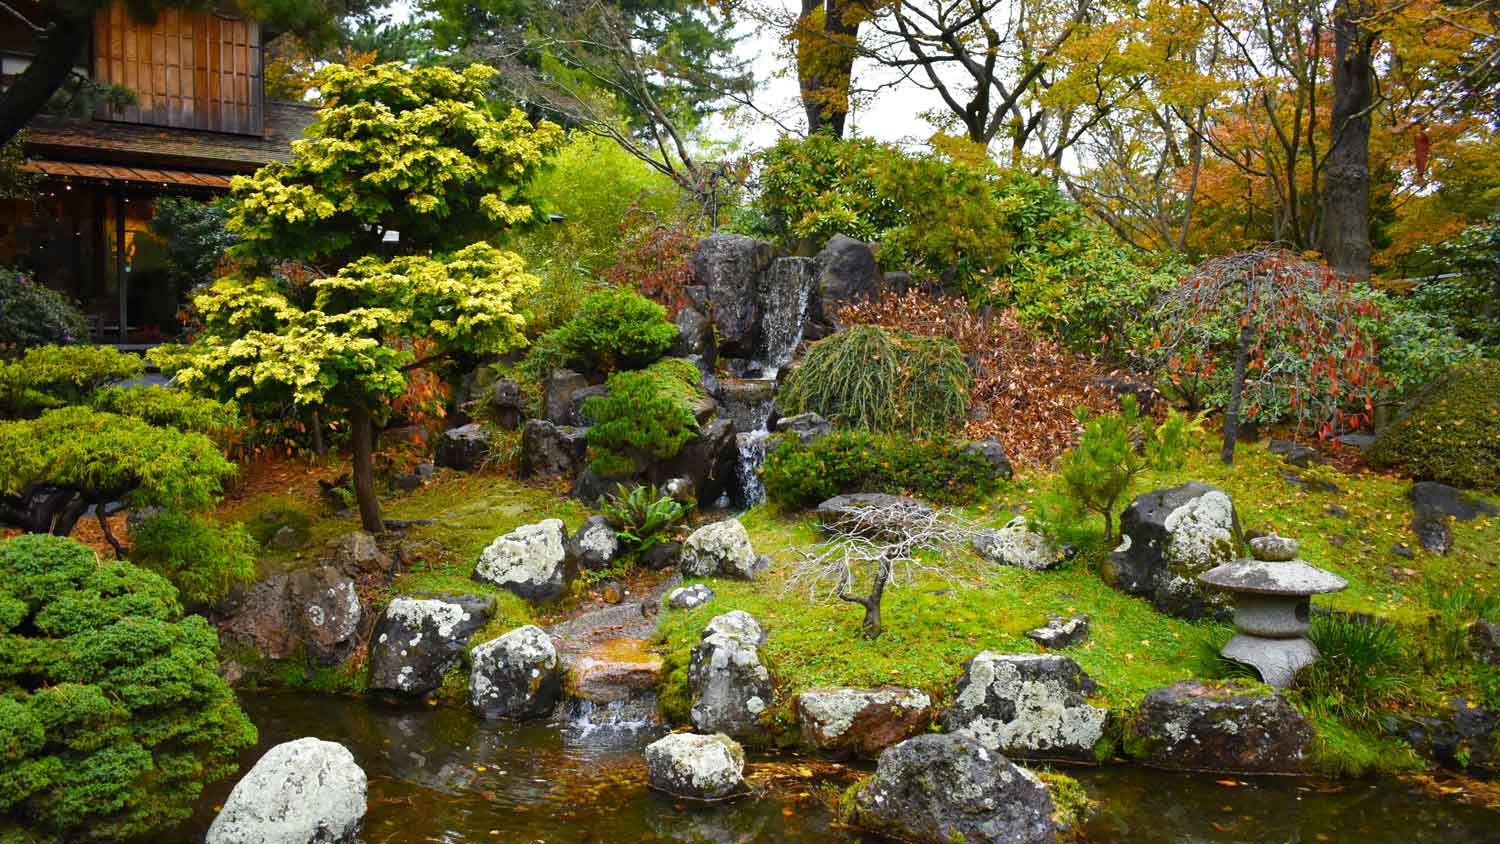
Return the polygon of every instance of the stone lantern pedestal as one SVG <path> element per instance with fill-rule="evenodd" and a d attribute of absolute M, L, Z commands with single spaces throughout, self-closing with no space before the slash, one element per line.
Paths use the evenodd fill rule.
<path fill-rule="evenodd" d="M 1255 667 L 1264 682 L 1276 688 L 1286 688 L 1297 671 L 1316 660 L 1320 652 L 1306 636 L 1310 623 L 1310 596 L 1347 589 L 1346 579 L 1297 559 L 1297 542 L 1274 535 L 1253 539 L 1250 544 L 1256 559 L 1239 559 L 1211 569 L 1198 577 L 1204 584 L 1231 594 L 1235 603 L 1235 622 L 1238 632 L 1221 650 L 1223 657 Z"/>

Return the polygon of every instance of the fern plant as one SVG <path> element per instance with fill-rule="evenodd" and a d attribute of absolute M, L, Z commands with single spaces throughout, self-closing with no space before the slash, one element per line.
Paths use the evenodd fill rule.
<path fill-rule="evenodd" d="M 655 485 L 638 485 L 620 494 L 606 497 L 601 506 L 602 513 L 617 528 L 619 539 L 638 550 L 645 550 L 660 542 L 665 534 L 687 514 L 688 506 L 667 495 L 661 494 Z"/>

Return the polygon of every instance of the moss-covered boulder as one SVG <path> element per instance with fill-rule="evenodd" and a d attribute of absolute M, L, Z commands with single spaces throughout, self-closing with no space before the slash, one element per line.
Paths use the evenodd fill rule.
<path fill-rule="evenodd" d="M 1216 618 L 1226 621 L 1232 614 L 1228 596 L 1206 589 L 1196 579 L 1204 572 L 1241 556 L 1243 540 L 1234 504 L 1224 491 L 1196 480 L 1182 485 L 1140 494 L 1120 517 L 1122 543 L 1110 556 L 1104 568 L 1105 579 L 1120 590 L 1146 597 L 1161 611 L 1185 619 Z"/>
<path fill-rule="evenodd" d="M 1240 773 L 1296 773 L 1304 771 L 1315 730 L 1285 698 L 1257 684 L 1245 682 L 1212 683 L 1183 681 L 1168 687 L 1153 690 L 1144 697 L 1131 728 L 1134 734 L 1131 751 L 1155 766 L 1180 769 Z"/>
<path fill-rule="evenodd" d="M 1500 491 L 1500 360 L 1479 360 L 1457 366 L 1423 390 L 1404 417 L 1381 433 L 1370 453 L 1371 460 L 1379 465 L 1398 466 L 1416 477 L 1465 488 Z"/>

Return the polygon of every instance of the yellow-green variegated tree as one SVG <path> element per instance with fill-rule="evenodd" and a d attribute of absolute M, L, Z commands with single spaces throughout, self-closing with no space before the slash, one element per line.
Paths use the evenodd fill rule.
<path fill-rule="evenodd" d="M 404 390 L 411 373 L 457 355 L 496 355 L 526 344 L 516 301 L 539 285 L 518 256 L 494 245 L 508 231 L 540 220 L 529 196 L 532 180 L 563 142 L 563 131 L 552 123 L 531 124 L 519 109 L 499 110 L 484 97 L 493 70 L 476 65 L 460 71 L 389 64 L 362 68 L 330 66 L 317 78 L 324 105 L 289 159 L 234 181 L 229 228 L 241 239 L 230 255 L 241 263 L 194 301 L 203 324 L 188 347 L 163 347 L 154 358 L 186 388 L 248 404 L 288 403 L 344 413 L 351 424 L 354 486 L 363 528 L 378 533 L 383 527 L 373 476 L 373 419 Z"/>

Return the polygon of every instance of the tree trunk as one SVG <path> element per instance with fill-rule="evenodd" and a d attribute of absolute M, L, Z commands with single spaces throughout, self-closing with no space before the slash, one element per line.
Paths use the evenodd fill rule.
<path fill-rule="evenodd" d="M 872 641 L 878 638 L 882 632 L 881 609 L 883 598 L 883 592 L 890 575 L 889 567 L 890 563 L 883 560 L 878 567 L 870 593 L 862 603 L 865 608 L 865 614 L 862 626 L 863 637 Z"/>
<path fill-rule="evenodd" d="M 373 459 L 373 423 L 369 409 L 363 406 L 357 405 L 350 410 L 353 463 L 352 471 L 354 491 L 363 530 L 372 534 L 381 534 L 384 530 L 379 501 L 375 489 Z"/>
<path fill-rule="evenodd" d="M 1247 301 L 1241 320 L 1241 328 L 1236 352 L 1233 377 L 1229 399 L 1224 418 L 1224 438 L 1220 457 L 1223 464 L 1232 464 L 1239 426 L 1239 416 L 1248 365 L 1249 349 L 1253 334 L 1250 324 L 1250 307 Z"/>
<path fill-rule="evenodd" d="M 809 136 L 823 130 L 840 139 L 844 135 L 848 109 L 849 88 L 854 58 L 853 43 L 857 36 L 858 23 L 848 24 L 845 19 L 854 4 L 848 0 L 803 0 L 798 25 L 804 29 L 797 52 L 798 77 L 802 101 L 807 118 Z M 820 21 L 815 15 L 820 10 L 822 14 Z"/>
<path fill-rule="evenodd" d="M 1349 274 L 1362 281 L 1369 279 L 1371 247 L 1369 233 L 1369 138 L 1371 127 L 1370 111 L 1374 94 L 1372 65 L 1375 36 L 1359 24 L 1368 11 L 1364 0 L 1340 0 L 1334 19 L 1333 102 L 1331 112 L 1332 144 L 1324 177 L 1321 247 L 1326 261 L 1338 272 Z"/>
<path fill-rule="evenodd" d="M 76 20 L 60 15 L 51 22 L 37 40 L 37 53 L 29 66 L 0 97 L 0 145 L 9 142 L 43 107 L 68 78 L 89 39 L 92 22 L 91 16 Z M 79 4 L 91 11 L 94 7 L 89 4 Z M 52 8 L 59 4 L 47 4 Z"/>

